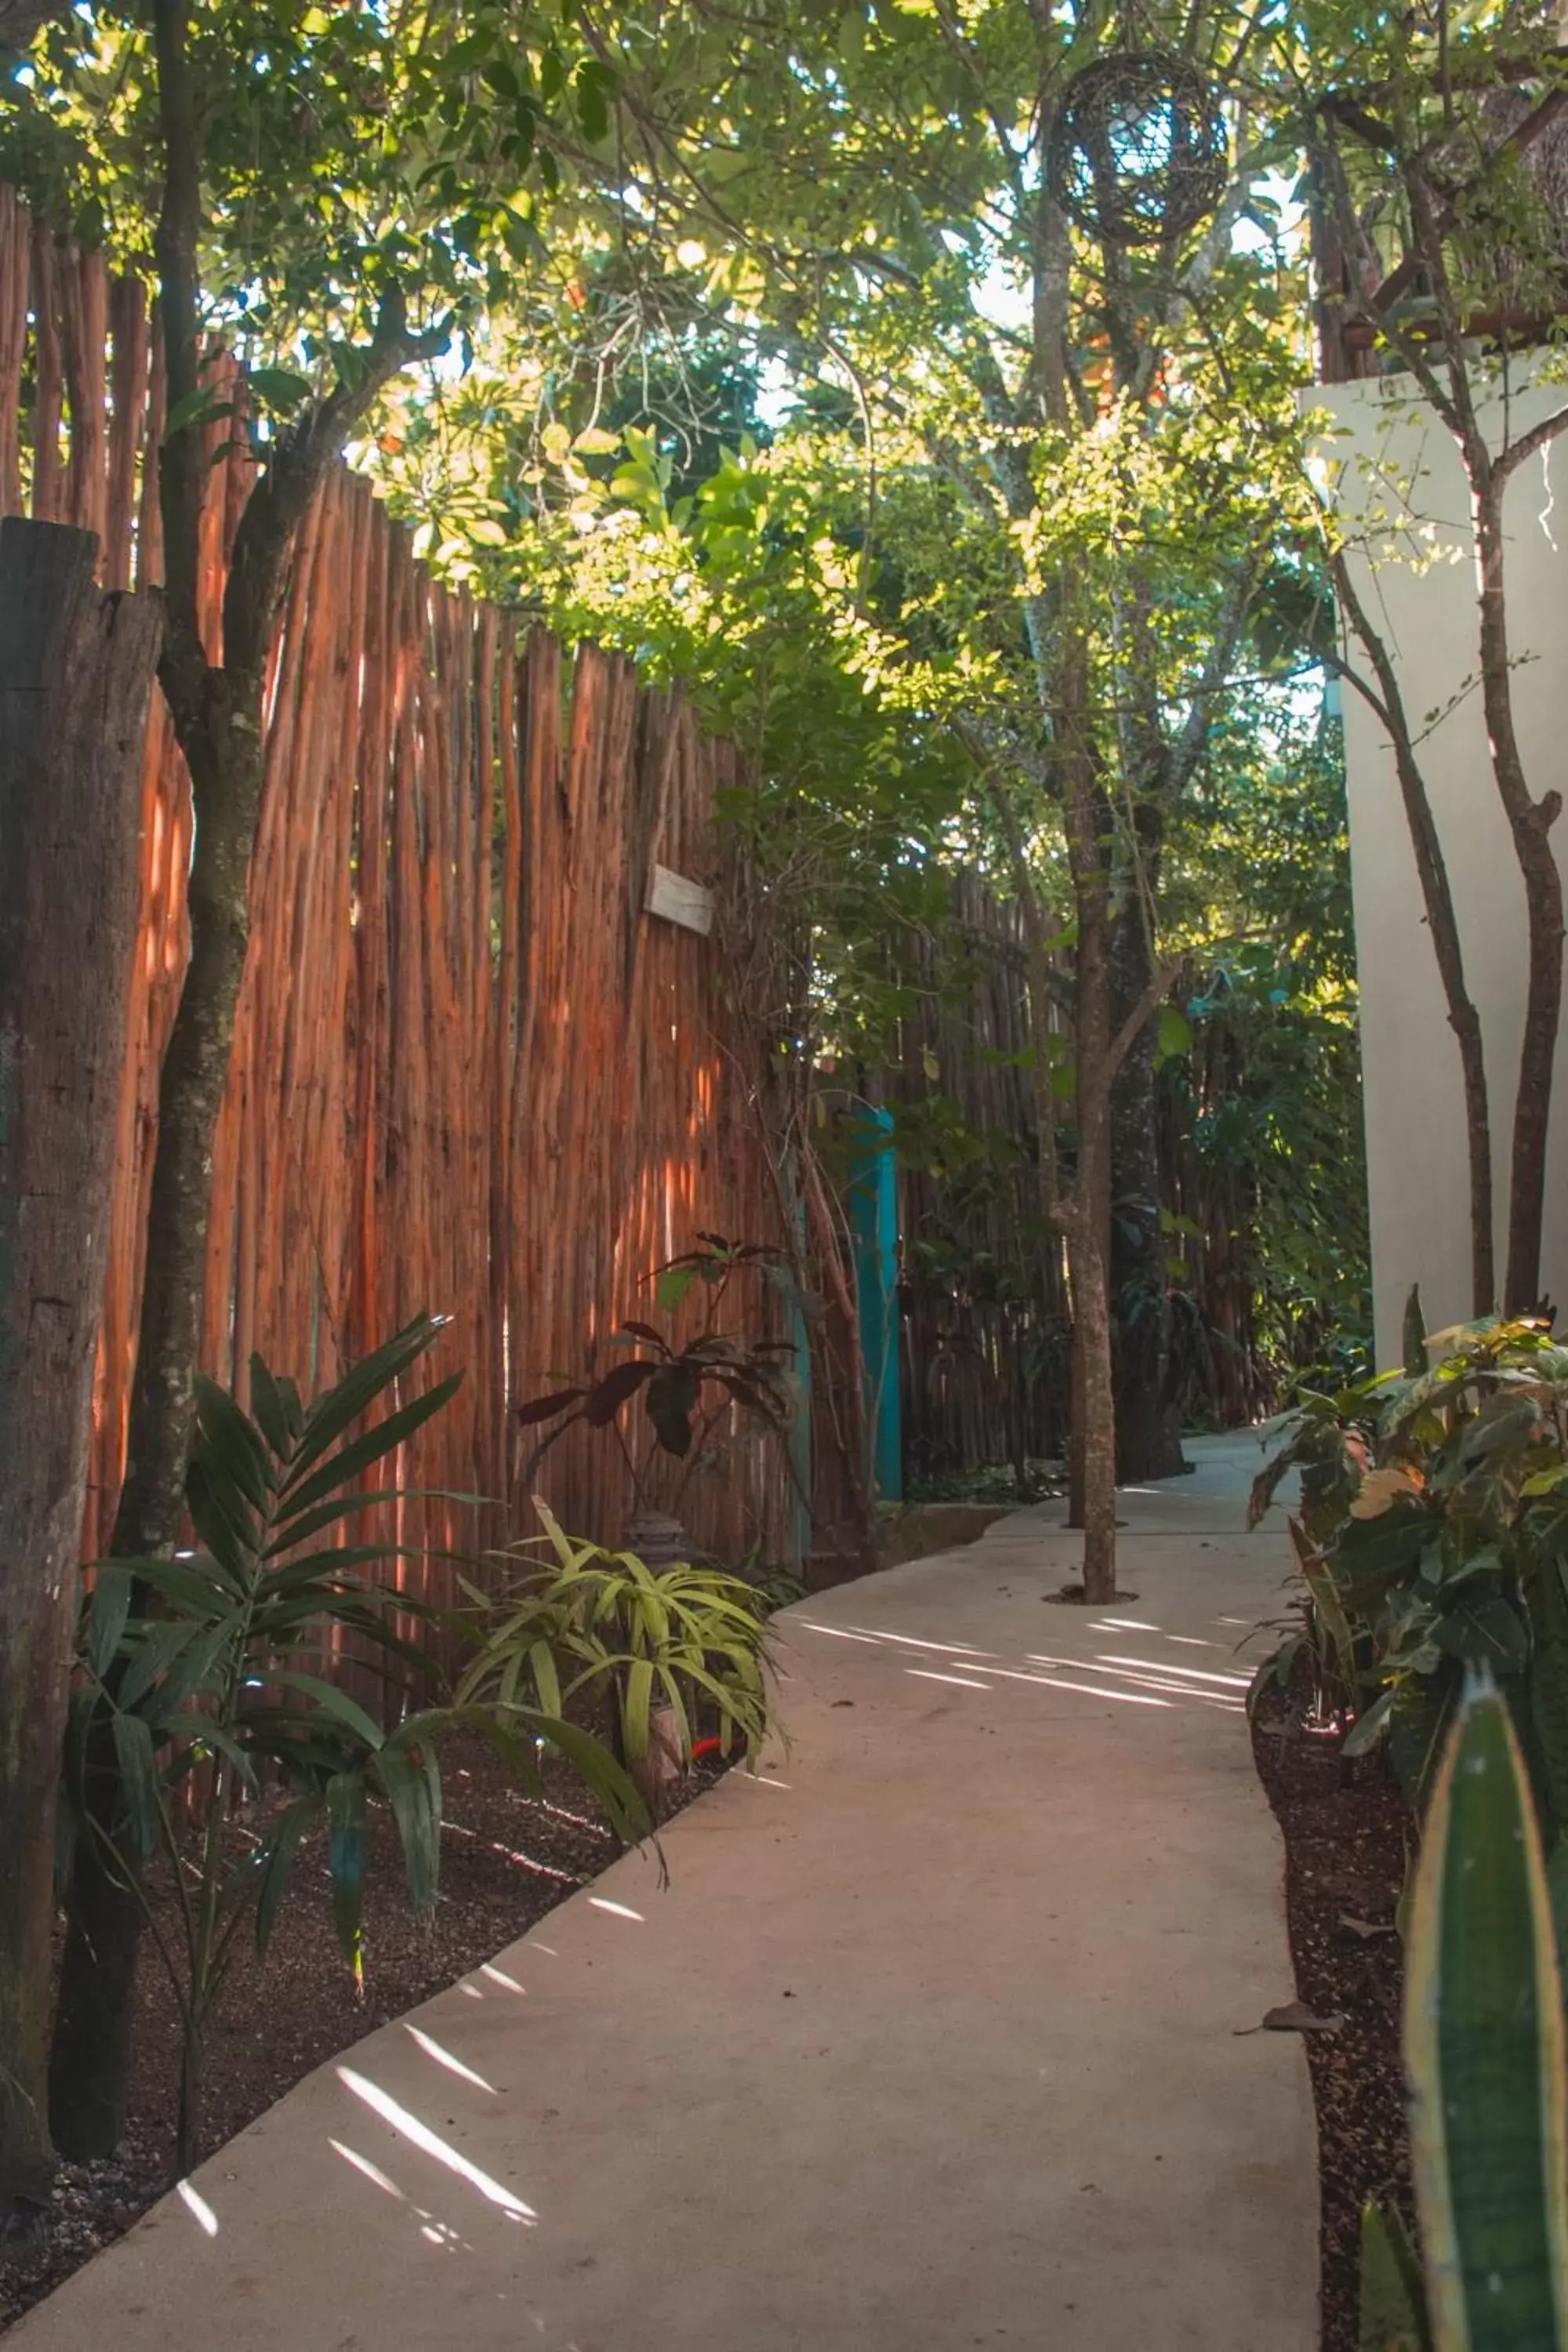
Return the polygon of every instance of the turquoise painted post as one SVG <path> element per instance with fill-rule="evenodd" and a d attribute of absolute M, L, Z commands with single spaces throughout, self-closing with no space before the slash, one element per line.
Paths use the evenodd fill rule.
<path fill-rule="evenodd" d="M 867 1416 L 871 1434 L 873 1483 L 879 1500 L 899 1502 L 902 1494 L 899 1309 L 897 1293 L 897 1197 L 895 1156 L 891 1146 L 892 1115 L 885 1110 L 867 1108 L 854 1114 L 863 1136 L 851 1165 L 849 1201 L 866 1381 Z"/>

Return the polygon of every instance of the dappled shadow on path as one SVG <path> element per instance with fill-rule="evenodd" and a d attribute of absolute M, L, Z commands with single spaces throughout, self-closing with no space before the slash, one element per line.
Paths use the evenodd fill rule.
<path fill-rule="evenodd" d="M 809 1635 L 878 1648 L 898 1660 L 912 1678 L 984 1692 L 1008 1684 L 1154 1708 L 1190 1706 L 1234 1714 L 1244 1712 L 1250 1674 L 1235 1661 L 1235 1632 L 1229 1639 L 1167 1633 L 1150 1621 L 1119 1617 L 1088 1621 L 1083 1631 L 1102 1637 L 1108 1646 L 1087 1646 L 1079 1655 L 1025 1650 L 1010 1654 L 960 1642 L 944 1643 L 872 1624 L 837 1625 L 796 1616 L 793 1629 Z M 1202 1664 L 1173 1651 L 1208 1653 Z M 1220 1627 L 1230 1628 L 1238 1621 L 1221 1620 Z"/>

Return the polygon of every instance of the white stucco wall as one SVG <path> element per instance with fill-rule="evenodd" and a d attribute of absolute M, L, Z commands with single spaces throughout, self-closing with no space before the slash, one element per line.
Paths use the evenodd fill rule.
<path fill-rule="evenodd" d="M 1325 449 L 1342 468 L 1337 494 L 1347 520 L 1370 531 L 1352 563 L 1358 592 L 1394 654 L 1412 728 L 1431 727 L 1419 751 L 1452 885 L 1470 993 L 1482 1021 L 1490 1096 L 1498 1282 L 1505 1265 L 1509 1152 L 1526 982 L 1524 893 L 1493 781 L 1479 692 L 1475 577 L 1467 479 L 1456 446 L 1436 418 L 1413 404 L 1409 379 L 1398 377 L 1325 389 L 1314 396 L 1335 418 Z M 1391 749 L 1377 719 L 1348 684 L 1342 691 L 1363 1057 L 1374 1297 L 1380 1364 L 1397 1362 L 1404 1303 L 1411 1282 L 1419 1280 L 1429 1328 L 1467 1318 L 1470 1306 L 1467 1161 L 1460 1066 L 1423 909 Z M 1517 730 L 1533 792 L 1568 788 L 1568 438 L 1521 467 L 1507 490 L 1508 585 Z M 1560 1039 L 1547 1184 L 1543 1287 L 1568 1316 L 1568 1037 Z M 1508 424 L 1510 437 L 1568 399 L 1568 388 L 1521 381 L 1516 370 Z M 1495 446 L 1504 427 L 1500 401 L 1486 412 Z M 1568 873 L 1568 814 L 1552 835 Z M 1366 668 L 1352 640 L 1347 656 Z"/>

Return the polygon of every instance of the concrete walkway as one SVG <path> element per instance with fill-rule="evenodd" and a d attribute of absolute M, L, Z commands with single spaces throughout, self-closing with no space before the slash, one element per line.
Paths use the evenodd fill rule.
<path fill-rule="evenodd" d="M 942 2352 L 995 2344 L 1072 2352 L 1308 2352 L 1317 2344 L 1315 2142 L 1305 2060 L 1296 2037 L 1245 2031 L 1291 1993 L 1277 1832 L 1252 1770 L 1236 1644 L 1279 1604 L 1285 1554 L 1279 1535 L 1238 1532 L 1256 1444 L 1233 1439 L 1202 1446 L 1195 1477 L 1126 1496 L 1121 1580 L 1140 1597 L 1105 1613 L 1043 1605 L 1076 1557 L 1051 1506 L 1009 1517 L 976 1545 L 844 1588 L 789 1612 L 783 1716 L 791 1737 L 755 1781 L 735 1773 L 673 1824 L 666 1892 L 647 1860 L 629 1857 L 487 1968 L 307 2080 L 14 2332 L 20 2352 Z"/>

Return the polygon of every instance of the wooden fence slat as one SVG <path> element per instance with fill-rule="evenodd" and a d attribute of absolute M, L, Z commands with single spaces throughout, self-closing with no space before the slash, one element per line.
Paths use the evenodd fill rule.
<path fill-rule="evenodd" d="M 61 349 L 62 299 L 58 286 L 55 239 L 41 223 L 34 225 L 32 242 L 32 288 L 35 382 L 32 425 L 33 468 L 31 510 L 35 520 L 62 520 L 63 474 L 60 447 L 63 392 Z"/>
<path fill-rule="evenodd" d="M 138 466 L 145 433 L 145 406 L 148 395 L 150 360 L 149 326 L 144 292 L 138 280 L 117 278 L 109 288 L 109 314 L 112 352 L 104 546 L 101 566 L 105 586 L 126 589 L 132 583 Z"/>
<path fill-rule="evenodd" d="M 251 885 L 250 944 L 215 1150 L 201 1347 L 207 1368 L 246 1394 L 252 1349 L 303 1382 L 325 1381 L 422 1307 L 455 1318 L 428 1377 L 466 1365 L 458 1398 L 404 1451 L 405 1483 L 497 1498 L 484 1509 L 414 1497 L 374 1512 L 378 1533 L 415 1547 L 476 1547 L 530 1531 L 509 1407 L 555 1374 L 604 1367 L 618 1324 L 650 1308 L 651 1271 L 703 1227 L 764 1240 L 777 1230 L 768 1161 L 733 1065 L 718 1040 L 720 947 L 642 913 L 646 873 L 654 856 L 712 881 L 711 795 L 733 764 L 668 697 L 642 690 L 629 665 L 583 647 L 567 675 L 557 642 L 429 579 L 366 482 L 341 472 L 303 523 L 264 698 L 267 767 Z M 100 532 L 105 583 L 154 584 L 163 572 L 156 475 L 165 381 L 156 320 L 141 287 L 52 236 L 0 187 L 0 507 L 68 517 Z M 188 954 L 189 780 L 157 698 L 144 751 L 139 930 L 116 1138 L 117 1181 L 97 1364 L 86 1545 L 93 1557 L 108 1544 L 122 1463 L 161 1067 Z M 793 1511 L 784 1467 L 768 1444 L 737 1447 L 723 1477 L 692 1481 L 689 1524 L 719 1551 L 782 1550 Z M 198 614 L 210 657 L 220 656 L 223 583 L 250 480 L 248 458 L 227 454 L 238 422 L 210 425 Z M 634 1494 L 614 1444 L 581 1433 L 552 1452 L 543 1483 L 574 1530 L 618 1539 Z M 454 1596 L 451 1567 L 434 1556 L 398 1563 L 398 1580 L 435 1601 Z M 243 408 L 244 382 L 230 356 L 215 350 L 205 377 Z"/>
<path fill-rule="evenodd" d="M 19 436 L 23 365 L 27 345 L 31 264 L 29 216 L 12 190 L 0 184 L 0 516 L 23 512 Z"/>

